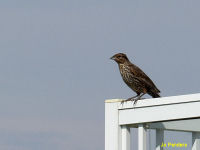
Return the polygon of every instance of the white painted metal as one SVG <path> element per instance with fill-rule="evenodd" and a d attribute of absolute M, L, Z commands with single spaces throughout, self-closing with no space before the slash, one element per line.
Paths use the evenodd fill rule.
<path fill-rule="evenodd" d="M 144 107 L 165 105 L 170 105 L 182 103 L 183 103 L 200 102 L 200 93 L 196 94 L 183 95 L 175 96 L 165 97 L 157 98 L 145 99 L 137 101 L 137 104 L 133 106 L 133 103 L 131 101 L 127 102 L 122 105 L 120 105 L 119 109 L 135 108 Z M 122 101 L 122 99 L 118 99 L 118 101 Z"/>
<path fill-rule="evenodd" d="M 121 127 L 119 125 L 118 118 L 118 103 L 114 101 L 113 102 L 113 103 L 109 102 L 107 103 L 106 101 L 105 106 L 105 150 L 121 150 Z"/>
<path fill-rule="evenodd" d="M 173 121 L 161 122 L 153 123 L 149 123 L 149 128 L 154 129 L 158 129 L 171 130 L 191 132 L 200 132 L 200 119 L 188 119 L 190 120 L 185 120 Z"/>
<path fill-rule="evenodd" d="M 163 148 L 162 144 L 164 141 L 164 130 L 156 129 L 156 150 L 163 150 Z"/>
<path fill-rule="evenodd" d="M 147 132 L 145 128 L 144 129 L 144 124 L 139 124 L 138 129 L 138 150 L 146 150 L 146 140 L 147 142 L 146 137 L 146 132 Z"/>
<path fill-rule="evenodd" d="M 111 100 L 107 100 L 105 103 L 105 150 L 130 150 L 130 130 L 128 127 L 132 126 L 133 127 L 138 127 L 139 145 L 139 150 L 146 150 L 146 130 L 144 124 L 148 124 L 148 128 L 159 129 L 173 130 L 190 131 L 200 131 L 200 94 L 190 94 L 192 95 L 187 95 L 167 97 L 150 99 L 146 99 L 138 101 L 134 107 L 132 102 L 127 102 L 123 105 L 119 102 L 123 101 L 119 99 Z M 194 132 L 193 135 L 193 150 L 200 150 L 200 137 L 199 133 Z M 159 146 L 163 139 L 164 134 L 162 130 L 157 130 L 157 150 L 162 150 Z M 182 120 L 184 119 L 191 119 L 189 120 Z"/>
<path fill-rule="evenodd" d="M 198 132 L 192 132 L 192 150 L 200 150 L 200 133 Z"/>
<path fill-rule="evenodd" d="M 122 150 L 130 150 L 130 128 L 127 126 L 122 126 Z"/>
<path fill-rule="evenodd" d="M 124 109 L 119 111 L 119 121 L 120 125 L 129 124 L 135 124 L 149 122 L 162 121 L 166 121 L 180 119 L 198 117 L 200 117 L 200 102 L 193 102 L 189 103 L 182 103 L 170 105 L 165 105 L 148 107 L 144 107 L 132 109 Z M 131 116 L 138 116 L 136 117 L 129 117 Z"/>

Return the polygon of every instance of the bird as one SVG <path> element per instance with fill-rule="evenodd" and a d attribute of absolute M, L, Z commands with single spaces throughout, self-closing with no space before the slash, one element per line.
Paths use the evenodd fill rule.
<path fill-rule="evenodd" d="M 139 100 L 146 94 L 149 94 L 151 97 L 156 98 L 161 97 L 159 93 L 160 93 L 160 91 L 149 77 L 137 66 L 129 61 L 128 57 L 123 53 L 118 53 L 116 54 L 109 59 L 111 59 L 115 61 L 118 65 L 121 76 L 123 80 L 127 85 L 130 88 L 135 92 L 136 92 L 137 95 L 122 101 L 122 103 L 126 102 L 127 101 L 134 101 L 134 105 Z"/>

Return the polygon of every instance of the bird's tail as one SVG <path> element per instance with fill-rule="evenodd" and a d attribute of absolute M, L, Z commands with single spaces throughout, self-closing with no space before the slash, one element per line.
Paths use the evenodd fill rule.
<path fill-rule="evenodd" d="M 156 98 L 161 97 L 159 93 L 153 92 L 148 93 L 154 98 Z"/>

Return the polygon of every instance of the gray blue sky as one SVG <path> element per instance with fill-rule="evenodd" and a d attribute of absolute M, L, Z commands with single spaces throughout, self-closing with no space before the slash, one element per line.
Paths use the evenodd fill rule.
<path fill-rule="evenodd" d="M 0 0 L 0 7 L 0 94 L 0 116 L 1 120 L 0 129 L 0 149 L 7 150 L 61 150 L 65 149 L 72 150 L 100 150 L 104 149 L 104 100 L 111 98 L 127 98 L 135 94 L 123 83 L 116 64 L 108 59 L 117 52 L 122 52 L 126 53 L 131 61 L 143 69 L 152 79 L 161 91 L 162 96 L 178 95 L 182 94 L 197 93 L 200 91 L 199 83 L 200 69 L 199 59 L 200 53 L 200 8 L 199 10 L 200 1 L 196 0 L 191 1 L 187 0 L 122 0 L 103 0 L 99 1 L 89 0 L 16 0 Z"/>

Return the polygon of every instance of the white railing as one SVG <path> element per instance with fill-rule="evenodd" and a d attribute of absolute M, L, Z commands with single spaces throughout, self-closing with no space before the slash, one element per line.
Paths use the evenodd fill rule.
<path fill-rule="evenodd" d="M 146 150 L 146 135 L 147 129 L 156 129 L 156 150 L 163 150 L 163 147 L 161 147 L 164 137 L 164 130 L 168 130 L 185 131 L 192 132 L 192 150 L 200 150 L 200 94 L 192 94 L 190 95 L 186 95 L 167 97 L 160 98 L 139 100 L 134 107 L 132 102 L 125 102 L 122 106 L 120 99 L 113 99 L 105 101 L 105 150 L 130 150 L 130 141 L 131 143 L 130 134 L 130 128 L 134 127 L 138 128 L 138 150 Z"/>

